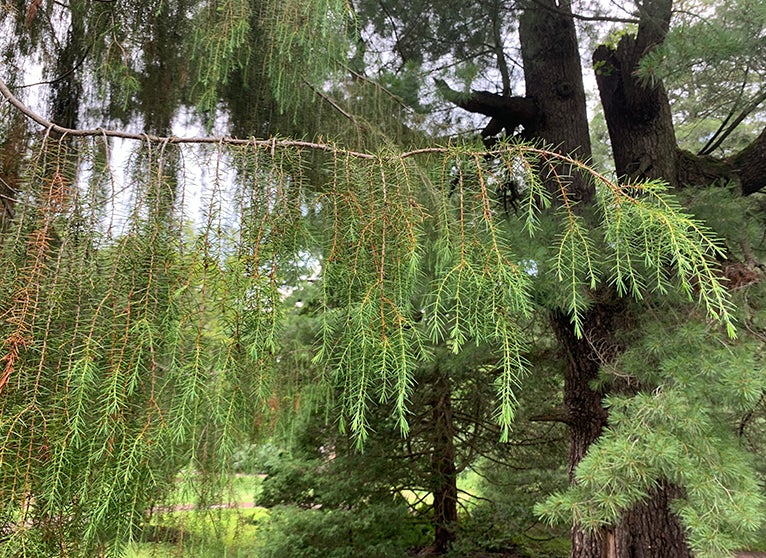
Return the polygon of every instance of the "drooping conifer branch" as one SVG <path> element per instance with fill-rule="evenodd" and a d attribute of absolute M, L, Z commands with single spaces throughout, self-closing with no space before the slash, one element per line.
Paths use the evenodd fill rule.
<path fill-rule="evenodd" d="M 0 486 L 14 486 L 11 476 L 23 477 L 39 501 L 77 503 L 79 516 L 57 510 L 65 528 L 84 546 L 97 543 L 105 528 L 118 524 L 123 541 L 157 494 L 170 490 L 179 467 L 208 472 L 225 466 L 234 449 L 251 435 L 253 403 L 277 411 L 282 397 L 289 398 L 289 378 L 276 375 L 281 329 L 284 324 L 284 285 L 292 287 L 303 257 L 322 272 L 321 343 L 314 357 L 327 371 L 327 382 L 339 389 L 345 422 L 360 442 L 368 434 L 370 407 L 383 399 L 396 410 L 402 431 L 407 431 L 407 407 L 418 370 L 438 345 L 457 353 L 474 343 L 494 347 L 498 354 L 496 417 L 507 437 L 516 407 L 516 396 L 526 369 L 524 326 L 535 303 L 532 296 L 535 273 L 559 280 L 560 302 L 582 332 L 593 285 L 611 280 L 627 296 L 675 286 L 701 300 L 709 316 L 730 325 L 729 303 L 712 264 L 718 246 L 709 233 L 668 198 L 659 182 L 621 186 L 576 159 L 533 144 L 499 143 L 491 150 L 468 146 L 442 146 L 399 152 L 364 153 L 325 143 L 284 139 L 190 138 L 164 137 L 101 129 L 77 130 L 62 127 L 28 109 L 0 82 L 0 91 L 17 110 L 48 131 L 80 139 L 69 144 L 44 135 L 36 157 L 22 170 L 29 191 L 0 247 L 9 265 L 0 268 L 0 288 L 17 296 L 5 304 L 0 336 L 12 359 L 0 402 L 9 421 L 0 426 L 0 455 L 10 465 L 0 473 Z M 583 171 L 598 190 L 600 225 L 589 230 L 566 203 L 555 209 L 536 169 L 560 161 Z M 113 174 L 104 137 L 137 141 L 122 232 L 104 232 L 105 193 Z M 215 185 L 203 194 L 204 224 L 192 231 L 183 228 L 184 158 L 178 144 L 211 144 L 212 160 L 200 161 Z M 45 212 L 55 199 L 34 193 L 76 154 L 84 173 L 65 176 L 68 206 L 55 216 Z M 506 214 L 496 205 L 495 190 L 517 171 L 523 176 L 518 219 Z M 529 266 L 521 256 L 544 218 L 553 224 L 551 252 Z M 33 278 L 36 303 L 22 316 L 30 336 L 18 343 L 19 310 Z M 61 234 L 42 251 L 15 249 L 33 243 L 41 224 Z M 11 487 L 11 505 L 22 506 L 27 493 Z M 318 173 L 306 155 L 311 150 L 322 153 Z M 64 393 L 62 401 L 43 402 L 46 393 Z M 237 169 L 236 177 L 225 178 L 228 165 Z M 556 176 L 560 190 L 566 188 L 566 176 Z"/>

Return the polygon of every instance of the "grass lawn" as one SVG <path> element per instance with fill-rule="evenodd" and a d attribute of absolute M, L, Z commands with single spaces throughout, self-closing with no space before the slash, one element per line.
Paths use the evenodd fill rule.
<path fill-rule="evenodd" d="M 135 543 L 131 544 L 126 554 L 127 558 L 143 558 L 156 557 L 160 558 L 181 557 L 185 558 L 222 557 L 255 557 L 254 547 L 259 525 L 268 519 L 269 511 L 263 508 L 249 508 L 247 509 L 227 509 L 176 511 L 159 514 L 154 525 L 156 541 Z M 164 538 L 168 542 L 161 542 Z"/>
<path fill-rule="evenodd" d="M 265 508 L 243 507 L 233 507 L 251 505 L 262 478 L 256 475 L 233 475 L 227 481 L 224 490 L 215 498 L 215 502 L 227 507 L 210 509 L 195 509 L 201 497 L 195 489 L 195 483 L 180 475 L 176 493 L 168 507 L 176 509 L 155 513 L 151 526 L 154 531 L 147 532 L 146 537 L 151 542 L 137 542 L 130 545 L 126 554 L 127 558 L 159 558 L 248 557 L 254 557 L 254 543 L 258 526 L 268 518 L 269 512 Z"/>
<path fill-rule="evenodd" d="M 259 489 L 262 479 L 262 475 L 245 475 L 239 474 L 225 478 L 220 494 L 216 494 L 214 502 L 229 505 L 249 503 L 254 501 L 255 495 Z M 177 481 L 177 487 L 172 499 L 173 505 L 184 506 L 195 506 L 200 500 L 199 481 L 190 475 L 179 475 Z"/>

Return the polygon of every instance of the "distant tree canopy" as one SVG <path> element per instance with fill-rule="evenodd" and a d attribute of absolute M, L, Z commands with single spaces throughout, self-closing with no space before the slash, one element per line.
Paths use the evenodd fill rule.
<path fill-rule="evenodd" d="M 675 28 L 671 0 L 625 3 L 628 14 L 574 13 L 569 2 L 469 3 L 282 1 L 56 3 L 18 2 L 3 13 L 0 135 L 0 317 L 0 528 L 3 556 L 107 555 L 138 534 L 148 510 L 168 496 L 180 469 L 192 469 L 209 488 L 237 451 L 266 429 L 281 394 L 313 381 L 338 400 L 339 422 L 363 444 L 370 435 L 370 408 L 385 403 L 403 436 L 410 432 L 416 384 L 429 381 L 447 403 L 461 384 L 440 361 L 461 355 L 473 380 L 494 383 L 499 442 L 511 439 L 520 392 L 535 378 L 541 327 L 564 363 L 562 406 L 538 417 L 568 426 L 571 490 L 550 497 L 538 510 L 545 519 L 573 524 L 572 557 L 629 556 L 715 556 L 742 546 L 763 522 L 763 494 L 746 448 L 734 435 L 762 430 L 764 384 L 760 262 L 764 235 L 759 193 L 766 183 L 766 130 L 755 129 L 762 110 L 765 9 L 757 2 L 732 2 L 711 9 L 707 23 L 681 18 Z M 617 176 L 593 168 L 576 21 L 608 21 L 628 29 L 600 39 L 593 60 Z M 313 276 L 321 292 L 315 313 L 319 326 L 309 379 L 284 365 L 286 293 Z M 450 482 L 434 489 L 445 497 L 435 545 L 442 552 L 453 538 L 455 435 L 449 422 L 434 471 Z M 484 114 L 483 145 L 442 119 L 437 108 Z M 722 42 L 688 47 L 687 35 L 706 36 L 709 27 Z M 694 109 L 689 96 L 720 100 L 705 115 Z M 434 423 L 451 421 L 449 407 L 432 400 Z M 690 131 L 683 150 L 676 141 L 676 124 Z"/>

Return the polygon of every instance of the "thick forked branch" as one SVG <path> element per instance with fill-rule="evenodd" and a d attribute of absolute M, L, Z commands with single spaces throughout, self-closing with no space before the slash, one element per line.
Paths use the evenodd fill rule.
<path fill-rule="evenodd" d="M 442 79 L 436 79 L 435 82 L 438 90 L 446 100 L 467 111 L 488 116 L 492 119 L 482 132 L 482 137 L 486 139 L 497 134 L 505 128 L 506 134 L 511 135 L 518 126 L 528 128 L 533 125 L 539 117 L 539 110 L 533 99 L 526 97 L 511 97 L 485 91 L 473 91 L 469 94 L 464 94 L 452 89 Z"/>
<path fill-rule="evenodd" d="M 703 186 L 717 181 L 735 183 L 745 196 L 766 188 L 766 129 L 747 147 L 740 152 L 724 159 L 696 155 L 680 149 L 676 142 L 670 104 L 662 83 L 643 83 L 634 73 L 642 58 L 665 40 L 671 13 L 671 0 L 647 0 L 641 7 L 641 21 L 636 38 L 625 34 L 616 47 L 602 45 L 594 52 L 593 61 L 610 136 L 617 174 L 635 180 L 660 178 L 675 186 Z"/>
<path fill-rule="evenodd" d="M 626 66 L 623 70 L 630 66 L 634 68 L 645 55 L 661 45 L 665 40 L 669 29 L 672 10 L 672 0 L 647 0 L 640 8 L 641 19 L 635 39 L 631 41 L 621 41 L 623 48 L 627 50 L 622 56 Z M 644 86 L 639 80 L 629 79 L 624 83 L 626 102 L 630 110 L 653 112 L 657 102 L 658 95 L 664 95 L 664 89 Z"/>

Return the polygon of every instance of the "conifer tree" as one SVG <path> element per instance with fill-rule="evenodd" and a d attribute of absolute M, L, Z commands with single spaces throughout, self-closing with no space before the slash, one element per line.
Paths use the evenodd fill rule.
<path fill-rule="evenodd" d="M 746 355 L 758 355 L 758 345 L 731 342 L 736 332 L 729 288 L 757 282 L 757 275 L 667 191 L 699 177 L 734 179 L 746 195 L 762 188 L 763 134 L 746 148 L 722 161 L 687 157 L 676 149 L 667 98 L 645 55 L 665 44 L 672 9 L 669 1 L 643 2 L 637 14 L 638 32 L 596 52 L 601 92 L 620 182 L 591 168 L 574 17 L 568 2 L 523 4 L 519 24 L 527 97 L 515 99 L 503 34 L 514 26 L 502 3 L 467 3 L 454 12 L 439 4 L 382 3 L 385 13 L 336 1 L 222 2 L 19 3 L 0 20 L 11 39 L 1 45 L 8 68 L 22 68 L 37 55 L 53 91 L 47 119 L 18 100 L 19 81 L 5 74 L 3 130 L 14 131 L 3 146 L 3 203 L 1 301 L 0 407 L 0 517 L 7 556 L 108 554 L 138 534 L 145 513 L 184 466 L 210 481 L 255 429 L 252 402 L 267 406 L 280 336 L 283 291 L 301 258 L 321 269 L 324 311 L 317 360 L 340 387 L 346 425 L 362 443 L 369 434 L 369 407 L 373 401 L 390 402 L 402 433 L 409 429 L 407 408 L 418 367 L 432 360 L 434 345 L 459 353 L 471 344 L 498 348 L 497 416 L 505 438 L 510 433 L 518 391 L 527 372 L 525 325 L 543 308 L 568 359 L 562 419 L 570 428 L 572 489 L 540 509 L 550 518 L 573 518 L 573 556 L 626 556 L 636 548 L 651 556 L 708 555 L 730 550 L 761 523 L 762 501 L 745 454 L 731 442 L 727 421 L 759 404 L 764 381 Z M 457 104 L 491 117 L 483 147 L 471 142 L 431 143 L 427 134 L 412 131 L 421 118 L 382 88 L 390 73 L 376 81 L 347 65 L 372 56 L 372 45 L 353 40 L 352 18 L 360 28 L 369 14 L 372 30 L 400 23 L 411 31 L 395 40 L 404 75 L 448 53 L 466 59 L 478 49 L 496 63 L 502 94 L 441 92 Z M 651 311 L 692 313 L 695 322 L 668 341 L 675 351 L 658 348 Z M 194 109 L 209 129 L 225 126 L 239 134 L 184 138 L 172 134 L 181 109 Z M 118 138 L 134 145 L 130 171 L 119 177 L 110 154 Z M 667 542 L 660 550 L 637 535 L 636 525 L 648 517 Z M 191 218 L 192 169 L 200 169 L 202 219 Z M 492 140 L 503 128 L 509 137 L 518 126 L 533 144 Z M 410 37 L 425 16 L 433 16 L 434 32 Z M 461 41 L 438 41 L 455 23 L 460 18 Z M 697 370 L 704 370 L 715 389 L 701 392 Z M 20 113 L 29 118 L 30 135 L 18 131 Z M 275 131 L 310 136 L 310 140 L 278 138 Z M 480 24 L 488 8 L 492 28 Z"/>

